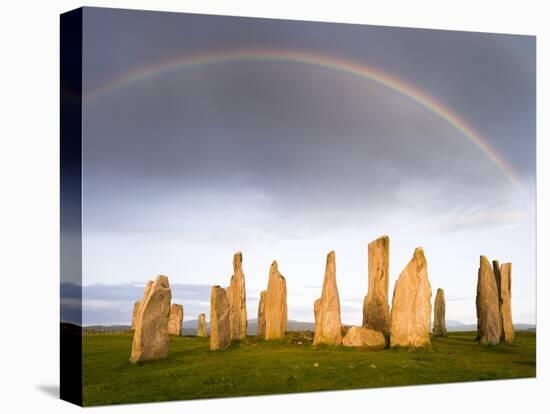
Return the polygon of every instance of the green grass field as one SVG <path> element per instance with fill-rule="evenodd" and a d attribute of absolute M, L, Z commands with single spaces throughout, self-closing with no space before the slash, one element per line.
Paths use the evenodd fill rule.
<path fill-rule="evenodd" d="M 171 337 L 170 354 L 167 359 L 134 365 L 129 362 L 132 334 L 126 333 L 83 335 L 84 361 L 84 404 L 88 406 L 96 405 L 270 394 L 438 383 L 532 377 L 536 376 L 536 333 L 519 331 L 513 344 L 486 348 L 476 343 L 473 332 L 450 333 L 447 338 L 432 338 L 432 349 L 414 351 L 399 349 L 395 350 L 369 351 L 363 349 L 331 346 L 312 347 L 310 334 L 291 332 L 284 339 L 275 341 L 259 341 L 253 336 L 240 343 L 234 343 L 227 351 L 211 352 L 208 347 L 208 338 L 190 337 Z"/>

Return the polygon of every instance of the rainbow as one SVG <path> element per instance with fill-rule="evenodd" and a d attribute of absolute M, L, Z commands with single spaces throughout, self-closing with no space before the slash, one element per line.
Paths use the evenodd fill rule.
<path fill-rule="evenodd" d="M 367 65 L 325 55 L 302 51 L 246 49 L 183 56 L 164 61 L 154 65 L 144 66 L 115 78 L 84 94 L 83 101 L 89 102 L 122 87 L 171 72 L 199 66 L 237 61 L 273 61 L 299 63 L 337 71 L 365 80 L 377 83 L 410 99 L 438 116 L 450 126 L 459 132 L 484 153 L 487 157 L 514 186 L 519 187 L 520 181 L 510 164 L 500 155 L 494 147 L 463 119 L 425 93 L 395 77 Z"/>

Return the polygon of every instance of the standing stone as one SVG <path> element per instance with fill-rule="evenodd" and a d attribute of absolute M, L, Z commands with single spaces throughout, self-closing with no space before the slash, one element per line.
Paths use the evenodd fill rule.
<path fill-rule="evenodd" d="M 426 259 L 422 248 L 416 248 L 412 258 L 400 275 L 394 287 L 391 314 L 391 326 L 390 347 L 412 347 L 418 348 L 430 345 L 431 301 L 432 292 L 428 277 Z"/>
<path fill-rule="evenodd" d="M 133 320 L 133 326 L 134 332 L 136 326 L 141 304 L 142 304 L 143 300 L 139 300 L 141 301 L 137 301 L 134 305 L 135 319 L 135 324 Z M 153 284 L 153 280 L 148 280 L 146 283 L 144 290 L 143 298 L 148 296 L 150 290 Z M 137 304 L 137 308 L 136 310 L 136 306 Z"/>
<path fill-rule="evenodd" d="M 181 336 L 183 318 L 184 316 L 183 306 L 179 304 L 172 304 L 170 308 L 170 316 L 168 326 L 168 334 L 179 336 Z"/>
<path fill-rule="evenodd" d="M 171 292 L 168 277 L 161 275 L 156 278 L 154 282 L 149 281 L 146 286 L 145 293 L 138 311 L 130 361 L 134 363 L 147 360 L 167 358 L 169 350 L 168 323 L 170 315 L 170 310 Z"/>
<path fill-rule="evenodd" d="M 391 320 L 388 300 L 389 278 L 389 236 L 383 236 L 368 244 L 368 292 L 364 300 L 363 309 L 363 326 L 370 329 L 380 331 L 386 334 L 389 333 Z"/>
<path fill-rule="evenodd" d="M 493 260 L 492 263 L 493 268 L 493 272 L 494 274 L 498 293 L 500 299 L 501 285 L 501 267 L 498 260 Z"/>
<path fill-rule="evenodd" d="M 202 337 L 207 337 L 207 329 L 206 324 L 205 315 L 206 314 L 202 313 L 198 315 L 197 335 L 197 336 Z"/>
<path fill-rule="evenodd" d="M 326 344 L 339 345 L 342 343 L 342 331 L 339 296 L 337 288 L 336 279 L 335 252 L 331 251 L 327 256 L 325 274 L 321 298 L 317 299 L 314 304 L 315 322 L 315 331 L 313 345 L 324 343 Z"/>
<path fill-rule="evenodd" d="M 134 330 L 135 330 L 136 323 L 139 310 L 139 306 L 141 301 L 136 301 L 134 304 L 133 311 L 131 329 Z"/>
<path fill-rule="evenodd" d="M 260 292 L 260 298 L 258 310 L 258 331 L 257 335 L 261 338 L 265 338 L 266 329 L 265 306 L 265 301 L 267 292 L 268 291 L 264 290 Z"/>
<path fill-rule="evenodd" d="M 434 315 L 433 336 L 447 336 L 447 333 L 445 321 L 445 303 L 444 292 L 442 288 L 438 288 L 436 296 L 434 303 Z"/>
<path fill-rule="evenodd" d="M 514 339 L 514 330 L 512 318 L 511 301 L 511 283 L 512 263 L 504 263 L 500 269 L 500 298 L 501 330 L 501 340 L 504 340 L 508 344 L 512 343 Z"/>
<path fill-rule="evenodd" d="M 234 254 L 233 265 L 234 270 L 231 279 L 230 285 L 227 289 L 227 293 L 230 306 L 230 325 L 231 339 L 241 340 L 246 338 L 247 330 L 247 321 L 246 298 L 245 283 L 244 274 L 242 268 L 242 252 L 238 252 Z"/>
<path fill-rule="evenodd" d="M 480 340 L 481 338 L 481 313 L 480 292 L 480 286 L 479 282 L 480 278 L 480 273 L 481 269 L 479 267 L 478 270 L 478 281 L 476 289 L 476 305 L 477 327 L 477 331 L 476 340 Z"/>
<path fill-rule="evenodd" d="M 480 266 L 478 272 L 478 281 L 477 288 L 476 305 L 478 317 L 478 338 L 483 345 L 495 345 L 499 343 L 500 337 L 500 312 L 498 288 L 494 271 L 486 256 L 480 256 Z"/>
<path fill-rule="evenodd" d="M 230 318 L 230 305 L 226 289 L 221 288 L 220 286 L 213 286 L 211 290 L 211 303 L 210 326 L 210 350 L 223 350 L 229 347 L 231 343 Z"/>
<path fill-rule="evenodd" d="M 343 339 L 343 345 L 350 347 L 365 347 L 373 349 L 384 349 L 386 345 L 384 334 L 382 332 L 370 329 L 364 327 L 352 326 L 347 332 Z"/>
<path fill-rule="evenodd" d="M 267 293 L 265 299 L 265 340 L 283 338 L 287 328 L 287 294 L 286 281 L 282 274 L 278 271 L 278 265 L 276 261 L 273 261 L 270 270 Z"/>
<path fill-rule="evenodd" d="M 499 325 L 500 339 L 502 339 L 503 335 L 502 317 L 501 310 L 501 268 L 500 264 L 498 260 L 494 260 L 492 261 L 493 271 L 497 288 L 497 292 L 499 300 Z"/>

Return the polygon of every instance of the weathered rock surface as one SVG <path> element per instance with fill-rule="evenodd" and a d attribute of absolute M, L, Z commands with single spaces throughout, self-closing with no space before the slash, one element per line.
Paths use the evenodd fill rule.
<path fill-rule="evenodd" d="M 499 343 L 501 330 L 500 325 L 500 305 L 497 282 L 493 269 L 486 256 L 480 256 L 480 266 L 478 270 L 478 279 L 476 301 L 476 305 L 478 321 L 478 338 L 482 344 L 489 345 L 494 345 Z"/>
<path fill-rule="evenodd" d="M 130 361 L 134 363 L 147 360 L 160 359 L 167 357 L 169 350 L 168 323 L 170 315 L 170 311 L 171 291 L 168 278 L 161 275 L 156 278 L 154 282 L 149 281 L 146 286 L 144 296 L 141 302 L 137 317 Z"/>
<path fill-rule="evenodd" d="M 132 328 L 135 332 L 135 329 L 140 308 L 142 301 L 143 300 L 141 300 L 134 303 L 133 315 L 132 324 Z M 154 281 L 150 280 L 149 279 L 146 283 L 144 290 L 144 294 L 143 297 L 146 297 Z"/>
<path fill-rule="evenodd" d="M 181 336 L 182 325 L 184 314 L 183 306 L 179 304 L 172 304 L 170 307 L 170 316 L 168 326 L 168 333 L 172 335 Z"/>
<path fill-rule="evenodd" d="M 353 326 L 349 325 L 346 325 L 342 324 L 341 333 L 342 331 L 342 337 L 345 337 L 348 332 Z"/>
<path fill-rule="evenodd" d="M 238 252 L 234 254 L 233 265 L 234 270 L 231 278 L 230 285 L 227 289 L 227 294 L 230 305 L 230 325 L 231 339 L 241 340 L 246 338 L 247 330 L 247 319 L 246 300 L 245 281 L 242 266 L 242 252 Z"/>
<path fill-rule="evenodd" d="M 513 342 L 515 333 L 512 319 L 511 300 L 511 283 L 512 263 L 504 263 L 500 269 L 500 303 L 501 325 L 501 340 L 503 340 L 509 344 Z"/>
<path fill-rule="evenodd" d="M 336 281 L 336 275 L 335 254 L 332 250 L 327 256 L 325 275 L 324 280 L 321 298 L 317 299 L 314 304 L 315 320 L 315 333 L 313 343 L 315 345 L 323 343 L 327 344 L 338 345 L 342 344 L 342 329 L 339 296 Z"/>
<path fill-rule="evenodd" d="M 132 330 L 135 330 L 136 323 L 139 310 L 140 302 L 142 301 L 136 301 L 134 304 L 133 311 L 131 327 Z"/>
<path fill-rule="evenodd" d="M 385 333 L 389 333 L 391 320 L 388 300 L 389 278 L 389 236 L 383 236 L 368 244 L 368 292 L 364 300 L 363 309 L 363 326 L 375 330 Z"/>
<path fill-rule="evenodd" d="M 412 258 L 400 275 L 394 287 L 391 314 L 391 326 L 390 347 L 424 347 L 430 345 L 431 303 L 431 297 L 432 293 L 427 271 L 427 263 L 422 248 L 416 248 Z"/>
<path fill-rule="evenodd" d="M 501 267 L 498 260 L 493 260 L 492 262 L 492 266 L 497 288 L 497 291 L 500 299 L 501 285 L 500 287 L 501 280 L 501 276 L 500 271 L 501 273 Z"/>
<path fill-rule="evenodd" d="M 447 333 L 445 321 L 445 301 L 444 292 L 442 288 L 438 288 L 436 296 L 434 303 L 434 315 L 433 336 L 447 336 Z"/>
<path fill-rule="evenodd" d="M 350 347 L 365 347 L 375 349 L 384 349 L 386 344 L 385 338 L 382 332 L 362 327 L 352 326 L 347 332 L 343 339 L 343 345 Z"/>
<path fill-rule="evenodd" d="M 260 299 L 258 309 L 258 320 L 257 318 L 258 326 L 257 330 L 258 328 L 257 336 L 261 338 L 265 338 L 266 328 L 265 305 L 266 296 L 267 292 L 266 290 L 262 290 L 260 294 Z"/>
<path fill-rule="evenodd" d="M 265 340 L 283 338 L 287 328 L 287 294 L 286 281 L 282 274 L 278 271 L 278 264 L 274 260 L 270 269 L 268 285 L 265 301 Z"/>
<path fill-rule="evenodd" d="M 230 316 L 230 305 L 226 289 L 224 289 L 219 286 L 213 286 L 211 290 L 211 303 L 210 326 L 210 350 L 225 350 L 231 343 Z"/>
<path fill-rule="evenodd" d="M 499 300 L 499 322 L 500 340 L 502 339 L 503 335 L 502 317 L 501 310 L 501 268 L 500 264 L 498 260 L 494 260 L 492 261 L 493 271 L 497 288 L 497 293 Z"/>
<path fill-rule="evenodd" d="M 207 327 L 206 322 L 205 315 L 206 314 L 202 313 L 198 315 L 197 335 L 197 336 L 202 337 L 207 337 Z"/>

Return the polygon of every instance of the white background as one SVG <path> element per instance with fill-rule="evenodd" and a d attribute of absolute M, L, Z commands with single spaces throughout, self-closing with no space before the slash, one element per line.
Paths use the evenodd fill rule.
<path fill-rule="evenodd" d="M 2 282 L 0 289 L 0 411 L 5 412 L 73 412 L 80 409 L 57 399 L 58 382 L 59 198 L 58 176 L 59 172 L 59 14 L 84 4 L 68 1 L 3 2 L 0 18 L 0 70 L 1 76 L 0 103 L 0 275 Z M 399 1 L 355 2 L 285 1 L 145 0 L 121 1 L 86 1 L 85 5 L 341 22 L 526 34 L 537 35 L 538 131 L 538 271 L 537 312 L 538 322 L 537 379 L 368 390 L 121 406 L 88 409 L 87 412 L 123 413 L 167 412 L 302 412 L 306 411 L 332 412 L 341 410 L 362 412 L 393 411 L 458 413 L 471 412 L 503 413 L 547 410 L 549 389 L 548 346 L 545 327 L 550 305 L 542 299 L 548 297 L 548 283 L 544 282 L 549 268 L 548 214 L 549 208 L 548 161 L 549 151 L 547 122 L 550 65 L 549 60 L 549 11 L 545 10 L 544 1 Z"/>

